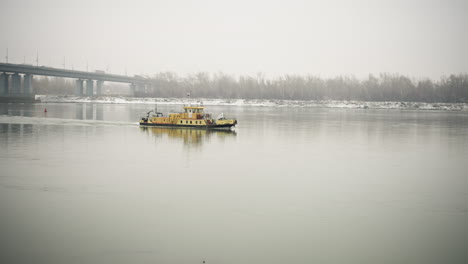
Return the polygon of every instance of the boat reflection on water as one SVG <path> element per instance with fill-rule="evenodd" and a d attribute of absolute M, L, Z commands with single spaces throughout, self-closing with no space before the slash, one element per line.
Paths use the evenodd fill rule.
<path fill-rule="evenodd" d="M 205 142 L 209 142 L 211 139 L 216 138 L 216 140 L 224 140 L 228 138 L 234 138 L 236 135 L 236 131 L 232 130 L 213 130 L 201 129 L 173 128 L 151 127 L 139 127 L 144 132 L 150 134 L 158 138 L 166 138 L 166 137 L 170 140 L 182 140 L 185 147 L 186 146 L 201 146 Z"/>

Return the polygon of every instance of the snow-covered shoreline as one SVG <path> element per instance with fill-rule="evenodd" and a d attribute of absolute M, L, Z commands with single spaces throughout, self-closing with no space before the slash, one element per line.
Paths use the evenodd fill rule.
<path fill-rule="evenodd" d="M 269 100 L 247 99 L 215 99 L 197 98 L 189 101 L 202 101 L 205 105 L 216 106 L 253 106 L 276 107 L 298 107 L 321 108 L 337 108 L 360 109 L 389 109 L 412 110 L 438 110 L 461 111 L 468 111 L 468 103 L 434 103 L 412 102 L 375 102 L 353 101 L 335 101 L 331 100 L 317 101 L 285 100 Z M 172 105 L 182 105 L 188 102 L 188 99 L 178 98 L 142 98 L 120 97 L 112 97 L 108 96 L 94 97 L 64 96 L 42 95 L 38 95 L 35 97 L 44 103 L 94 103 L 117 104 L 149 104 Z"/>

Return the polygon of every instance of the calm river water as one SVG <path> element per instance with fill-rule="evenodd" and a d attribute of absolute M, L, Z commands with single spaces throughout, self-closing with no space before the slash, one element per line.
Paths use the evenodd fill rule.
<path fill-rule="evenodd" d="M 137 104 L 50 103 L 46 104 L 0 104 L 0 263 L 224 263 L 390 263 L 468 263 L 468 111 L 418 111 L 281 107 L 226 106 L 207 107 L 208 112 L 238 118 L 239 125 L 235 132 L 139 128 L 137 118 L 153 106 Z M 180 105 L 159 106 L 160 111 L 179 111 Z"/>

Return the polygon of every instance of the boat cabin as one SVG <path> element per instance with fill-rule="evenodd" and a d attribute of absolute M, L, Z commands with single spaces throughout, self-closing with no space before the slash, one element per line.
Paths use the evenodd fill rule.
<path fill-rule="evenodd" d="M 200 106 L 184 106 L 184 111 L 182 114 L 182 118 L 195 119 L 211 118 L 211 115 L 209 114 L 205 114 L 204 112 L 204 108 L 206 107 Z"/>
<path fill-rule="evenodd" d="M 193 106 L 184 106 L 185 113 L 203 113 L 204 107 L 196 106 L 197 107 Z"/>

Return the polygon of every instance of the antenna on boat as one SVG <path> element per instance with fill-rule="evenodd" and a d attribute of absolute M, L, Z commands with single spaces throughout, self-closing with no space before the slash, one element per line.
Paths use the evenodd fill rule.
<path fill-rule="evenodd" d="M 191 91 L 188 91 L 187 94 L 187 98 L 188 100 L 187 99 L 188 102 L 189 107 L 191 105 L 190 101 Z"/>

